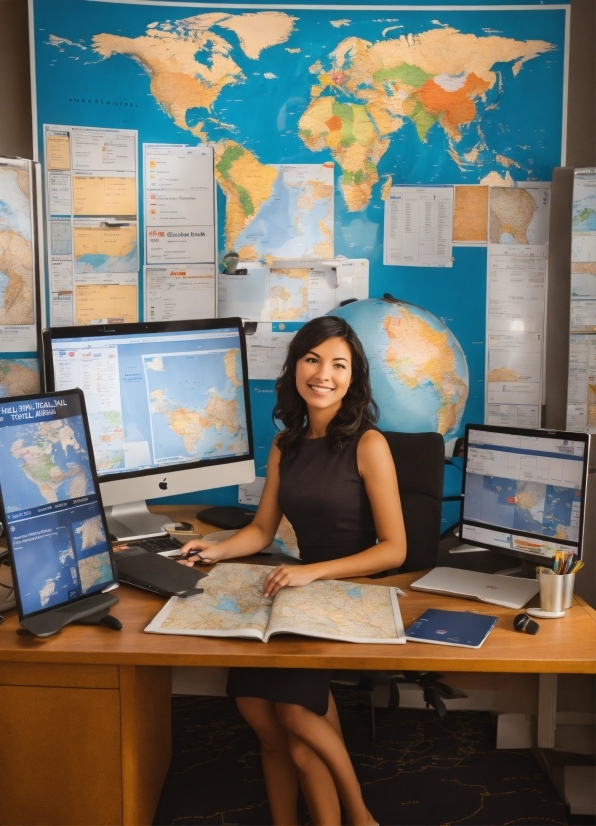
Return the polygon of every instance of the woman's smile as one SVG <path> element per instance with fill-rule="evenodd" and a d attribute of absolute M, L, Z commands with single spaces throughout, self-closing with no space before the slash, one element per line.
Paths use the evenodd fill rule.
<path fill-rule="evenodd" d="M 346 341 L 340 338 L 333 337 L 326 340 L 309 351 L 296 362 L 296 388 L 306 403 L 314 409 L 323 409 L 327 410 L 329 406 L 339 409 L 352 381 L 352 360 L 351 351 Z M 334 411 L 328 411 L 334 416 Z"/>

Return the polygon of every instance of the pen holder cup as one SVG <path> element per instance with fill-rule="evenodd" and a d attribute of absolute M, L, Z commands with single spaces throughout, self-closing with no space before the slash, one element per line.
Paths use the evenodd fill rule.
<path fill-rule="evenodd" d="M 572 607 L 575 574 L 572 573 L 563 575 L 559 575 L 548 572 L 540 571 L 539 575 L 540 601 L 540 607 L 543 611 L 554 612 L 558 613 Z"/>

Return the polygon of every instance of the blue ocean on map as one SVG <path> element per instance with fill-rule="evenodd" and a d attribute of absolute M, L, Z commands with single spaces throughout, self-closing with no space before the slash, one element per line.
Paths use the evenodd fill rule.
<path fill-rule="evenodd" d="M 573 489 L 538 483 L 527 483 L 501 477 L 467 474 L 466 482 L 464 513 L 466 519 L 486 523 L 516 530 L 573 540 L 577 540 L 578 530 L 572 523 L 572 504 L 579 499 L 579 493 Z"/>
<path fill-rule="evenodd" d="M 89 466 L 89 458 L 85 447 L 86 442 L 82 416 L 72 416 L 67 422 L 58 420 L 12 426 L 0 428 L 0 463 L 2 467 L 2 478 L 11 480 L 11 484 L 3 487 L 4 504 L 7 513 L 91 494 L 94 489 Z M 64 445 L 60 439 L 61 429 L 67 427 L 73 432 L 65 436 Z"/>
<path fill-rule="evenodd" d="M 596 197 L 592 196 L 573 202 L 573 215 L 572 228 L 574 232 L 596 232 Z"/>
<path fill-rule="evenodd" d="M 206 353 L 155 354 L 143 359 L 150 405 L 153 454 L 157 463 L 174 462 L 178 460 L 201 460 L 245 453 L 247 449 L 247 426 L 242 385 L 236 386 L 226 372 L 225 351 Z M 239 350 L 237 350 L 235 376 L 241 375 Z"/>
<path fill-rule="evenodd" d="M 281 169 L 276 178 L 270 198 L 263 203 L 255 217 L 246 228 L 238 236 L 236 244 L 238 250 L 245 246 L 252 246 L 260 256 L 269 255 L 273 249 L 277 258 L 317 258 L 316 248 L 327 240 L 321 229 L 329 215 L 329 204 L 327 199 L 317 199 L 311 209 L 298 208 L 298 202 L 304 192 L 298 187 L 285 185 Z M 301 216 L 296 220 L 295 215 Z"/>
<path fill-rule="evenodd" d="M 258 8 L 236 4 L 215 8 L 204 5 L 86 2 L 84 16 L 79 13 L 80 0 L 33 0 L 37 114 L 41 147 L 44 123 L 138 129 L 139 142 L 213 144 L 217 155 L 230 145 L 243 164 L 242 152 L 260 165 L 315 164 L 334 163 L 334 254 L 370 260 L 370 296 L 390 295 L 429 311 L 446 325 L 463 350 L 469 373 L 469 397 L 454 435 L 462 435 L 466 422 L 484 421 L 485 385 L 486 247 L 453 247 L 453 268 L 446 270 L 383 266 L 384 196 L 389 185 L 478 184 L 482 182 L 551 181 L 552 169 L 562 163 L 566 9 L 545 4 L 472 8 L 371 8 L 341 6 L 278 8 L 274 11 L 291 19 L 286 38 L 263 46 L 274 26 L 248 25 L 243 15 L 260 13 Z M 451 50 L 442 44 L 443 65 L 435 76 L 443 92 L 469 81 L 477 90 L 450 119 L 441 113 L 442 100 L 414 96 L 404 112 L 395 84 L 405 76 L 421 90 L 425 80 L 420 67 L 411 64 L 380 76 L 368 66 L 356 77 L 349 75 L 356 56 L 374 47 L 400 43 L 414 55 L 419 41 L 451 31 L 467 39 Z M 250 191 L 253 167 L 247 164 L 239 172 L 230 171 L 229 183 L 236 195 L 237 230 L 226 224 L 232 201 L 218 188 L 219 257 L 228 252 L 231 241 L 248 246 L 299 249 L 299 233 L 292 239 L 285 211 L 291 204 L 279 185 L 257 209 Z M 198 65 L 193 77 L 210 77 L 221 54 L 231 61 L 223 84 L 208 84 L 209 106 L 204 106 L 203 86 L 194 99 L 175 96 L 175 80 L 158 78 L 143 49 L 156 47 L 162 37 L 172 62 L 178 54 Z M 250 382 L 257 468 L 263 468 L 274 432 L 270 419 L 274 399 L 270 382 Z M 209 493 L 207 501 L 237 501 L 237 490 Z M 508 53 L 504 40 L 516 41 L 519 60 Z M 308 229 L 314 241 L 319 212 Z M 215 15 L 205 30 L 200 15 Z M 326 102 L 335 108 L 326 115 L 319 110 Z M 143 222 L 143 198 L 139 199 L 139 221 Z M 532 41 L 542 42 L 533 52 L 526 44 Z M 145 265 L 143 248 L 139 249 L 139 266 Z M 105 47 L 101 55 L 95 47 L 100 41 Z M 145 186 L 141 170 L 139 192 Z"/>
<path fill-rule="evenodd" d="M 44 529 L 53 526 L 52 530 L 44 532 L 43 538 L 27 536 L 32 523 L 20 522 L 13 525 L 14 531 L 12 538 L 17 564 L 17 573 L 20 583 L 26 583 L 26 587 L 21 587 L 21 598 L 25 614 L 65 602 L 80 595 L 80 588 L 70 530 L 60 523 L 60 514 L 52 514 L 44 517 Z M 22 539 L 18 533 L 24 530 Z"/>
<path fill-rule="evenodd" d="M 81 274 L 95 272 L 105 273 L 116 272 L 121 273 L 138 271 L 139 267 L 138 256 L 136 245 L 127 256 L 114 257 L 98 253 L 92 254 L 86 254 L 77 258 L 75 262 L 75 272 Z"/>

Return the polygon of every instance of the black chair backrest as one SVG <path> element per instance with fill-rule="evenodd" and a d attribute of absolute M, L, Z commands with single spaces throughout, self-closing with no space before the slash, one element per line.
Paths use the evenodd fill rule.
<path fill-rule="evenodd" d="M 418 433 L 384 432 L 391 451 L 396 468 L 407 539 L 407 555 L 406 560 L 399 570 L 403 573 L 431 568 L 436 565 L 440 535 L 445 451 L 444 440 L 440 434 L 432 432 Z"/>

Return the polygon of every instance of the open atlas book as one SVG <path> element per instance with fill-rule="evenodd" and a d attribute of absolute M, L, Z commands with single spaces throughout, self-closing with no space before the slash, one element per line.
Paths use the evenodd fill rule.
<path fill-rule="evenodd" d="M 172 597 L 146 628 L 147 632 L 168 634 L 250 638 L 267 642 L 273 634 L 289 633 L 347 642 L 398 644 L 406 641 L 397 598 L 398 588 L 332 580 L 319 580 L 305 586 L 282 588 L 272 599 L 263 596 L 263 584 L 272 567 L 248 564 L 224 563 L 215 566 L 201 582 L 204 594 L 184 598 Z"/>

